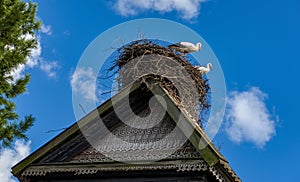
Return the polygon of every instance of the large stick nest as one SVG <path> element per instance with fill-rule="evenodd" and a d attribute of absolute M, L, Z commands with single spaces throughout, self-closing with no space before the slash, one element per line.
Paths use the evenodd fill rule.
<path fill-rule="evenodd" d="M 181 54 L 169 48 L 164 47 L 154 42 L 147 39 L 142 39 L 131 43 L 118 49 L 118 55 L 113 65 L 108 71 L 117 70 L 118 76 L 117 80 L 120 88 L 127 86 L 131 81 L 140 81 L 151 78 L 160 86 L 165 89 L 172 98 L 181 106 L 195 119 L 200 121 L 201 113 L 208 110 L 210 106 L 208 99 L 210 88 L 208 84 L 208 80 L 202 76 L 198 70 L 193 67 L 186 57 L 181 56 Z M 150 69 L 152 74 L 144 75 L 145 69 L 149 72 Z M 195 93 L 192 94 L 191 87 L 194 87 Z M 143 59 L 147 56 L 152 56 L 151 59 Z M 162 58 L 167 61 L 162 62 Z M 131 66 L 126 66 L 131 62 Z M 185 85 L 191 85 L 188 87 Z"/>

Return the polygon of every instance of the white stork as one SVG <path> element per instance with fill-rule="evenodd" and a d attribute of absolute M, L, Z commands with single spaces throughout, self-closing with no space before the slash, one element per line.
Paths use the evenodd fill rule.
<path fill-rule="evenodd" d="M 202 74 L 206 74 L 210 71 L 212 70 L 212 64 L 210 63 L 208 63 L 206 67 L 200 66 L 195 66 L 196 69 Z"/>
<path fill-rule="evenodd" d="M 173 44 L 167 47 L 173 49 L 184 54 L 181 55 L 186 55 L 187 53 L 200 51 L 201 47 L 201 43 L 200 42 L 195 45 L 193 43 L 187 42 L 178 42 L 180 43 Z"/>

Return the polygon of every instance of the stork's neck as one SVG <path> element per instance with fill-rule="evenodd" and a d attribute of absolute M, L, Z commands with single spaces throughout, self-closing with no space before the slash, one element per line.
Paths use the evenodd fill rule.
<path fill-rule="evenodd" d="M 210 72 L 211 68 L 210 64 L 207 64 L 207 68 Z"/>
<path fill-rule="evenodd" d="M 198 43 L 196 45 L 197 50 L 199 51 L 201 47 L 201 45 L 202 44 Z"/>

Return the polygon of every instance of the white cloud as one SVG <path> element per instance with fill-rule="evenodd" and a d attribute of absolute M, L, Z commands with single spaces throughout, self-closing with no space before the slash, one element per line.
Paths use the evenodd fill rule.
<path fill-rule="evenodd" d="M 24 76 L 26 69 L 30 68 L 34 68 L 36 67 L 43 71 L 47 74 L 47 76 L 51 78 L 55 78 L 56 76 L 56 72 L 59 67 L 58 63 L 55 61 L 51 62 L 49 61 L 45 61 L 42 56 L 41 38 L 39 37 L 36 39 L 38 40 L 36 48 L 30 49 L 31 53 L 30 57 L 27 57 L 27 61 L 25 65 L 19 65 L 16 69 L 11 72 L 12 77 L 13 75 L 14 80 L 20 79 L 20 78 L 24 77 Z M 29 40 L 35 38 L 31 35 L 27 34 L 25 37 L 26 40 Z"/>
<path fill-rule="evenodd" d="M 39 60 L 41 59 L 42 49 L 39 37 L 38 39 L 37 46 L 38 47 L 31 49 L 31 56 L 27 58 L 27 60 L 26 65 L 31 68 L 32 68 L 37 65 Z"/>
<path fill-rule="evenodd" d="M 45 34 L 50 35 L 52 34 L 51 27 L 50 25 L 46 25 L 42 24 L 40 28 L 40 31 Z"/>
<path fill-rule="evenodd" d="M 15 79 L 13 80 L 17 80 L 23 77 L 24 76 L 24 72 L 26 65 L 22 64 L 23 65 L 20 65 L 9 74 Z"/>
<path fill-rule="evenodd" d="M 96 81 L 96 75 L 91 67 L 86 67 L 88 68 L 77 68 L 73 75 L 72 76 L 71 80 L 71 84 L 73 91 L 77 93 L 82 94 L 84 98 L 90 101 L 96 101 L 95 89 Z"/>
<path fill-rule="evenodd" d="M 38 39 L 37 47 L 30 50 L 31 54 L 31 56 L 29 57 L 27 57 L 27 61 L 25 65 L 24 64 L 20 65 L 14 70 L 11 73 L 15 81 L 16 80 L 22 78 L 24 75 L 25 69 L 28 68 L 32 68 L 38 65 L 38 61 L 40 60 L 41 52 L 42 54 L 42 49 L 40 44 L 40 40 Z M 24 36 L 26 40 L 30 40 L 34 38 L 32 35 L 28 34 Z"/>
<path fill-rule="evenodd" d="M 20 161 L 30 153 L 30 140 L 29 142 L 25 142 L 22 140 L 17 140 L 12 148 L 5 148 L 0 151 L 0 177 L 1 181 L 6 182 L 13 182 L 18 181 L 12 176 L 11 171 L 11 167 L 15 165 L 16 163 Z"/>
<path fill-rule="evenodd" d="M 40 69 L 44 71 L 48 76 L 48 77 L 52 78 L 56 78 L 57 72 L 56 74 L 56 69 L 59 68 L 58 62 L 55 61 L 51 62 L 41 61 L 40 64 Z"/>
<path fill-rule="evenodd" d="M 205 0 L 141 0 L 118 0 L 114 1 L 115 5 L 114 6 L 117 12 L 123 16 L 130 16 L 139 14 L 148 10 L 156 11 L 160 13 L 165 13 L 173 11 L 177 11 L 179 14 L 181 18 L 188 20 L 195 18 L 199 15 L 201 3 L 207 1 Z"/>
<path fill-rule="evenodd" d="M 245 141 L 254 143 L 256 146 L 261 148 L 276 134 L 275 123 L 274 117 L 270 113 L 267 108 L 265 102 L 267 95 L 261 91 L 258 87 L 251 87 L 248 91 L 240 92 L 232 92 L 230 93 L 227 101 L 228 109 L 226 113 L 227 123 L 226 131 L 230 139 L 235 142 L 238 143 Z"/>

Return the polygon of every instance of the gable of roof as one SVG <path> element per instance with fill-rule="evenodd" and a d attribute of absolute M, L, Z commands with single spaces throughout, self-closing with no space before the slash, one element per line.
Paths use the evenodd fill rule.
<path fill-rule="evenodd" d="M 75 123 L 27 157 L 13 167 L 12 172 L 15 176 L 19 176 L 22 174 L 29 174 L 33 171 L 40 171 L 42 174 L 47 168 L 46 163 L 60 162 L 66 164 L 66 160 L 68 157 L 67 165 L 60 169 L 62 170 L 75 170 L 77 166 L 73 167 L 68 164 L 80 161 L 83 163 L 87 163 L 84 158 L 80 160 L 80 155 L 71 156 L 72 152 L 81 149 L 82 152 L 90 153 L 95 152 L 88 144 L 81 132 L 81 127 L 93 128 L 93 125 L 99 116 L 103 116 L 108 117 L 107 122 L 103 119 L 107 127 L 112 130 L 120 126 L 122 123 L 116 119 L 112 119 L 114 110 L 112 104 L 112 99 L 110 99 L 84 117 L 80 121 L 80 127 Z M 128 94 L 146 93 L 146 95 L 140 95 L 137 99 L 145 98 L 150 92 L 143 92 L 142 90 L 146 88 L 150 90 L 152 94 L 162 96 L 166 104 L 161 103 L 162 106 L 166 106 L 168 117 L 174 121 L 181 131 L 188 139 L 187 146 L 192 146 L 196 153 L 198 153 L 203 160 L 196 164 L 192 163 L 189 165 L 204 166 L 207 164 L 207 168 L 218 170 L 231 181 L 239 181 L 239 179 L 231 168 L 226 160 L 213 145 L 199 125 L 188 116 L 183 107 L 178 106 L 164 89 L 149 81 L 146 83 L 136 83 L 131 87 L 125 88 L 112 98 L 121 104 L 123 99 L 128 96 Z M 112 164 L 106 165 L 104 169 L 102 164 L 93 164 L 104 170 L 112 170 L 124 167 L 128 170 L 132 169 L 133 170 L 139 167 L 146 169 L 154 169 L 156 164 L 146 165 L 142 162 L 134 167 L 129 167 L 125 164 Z M 102 136 L 106 136 L 105 130 L 100 130 L 97 127 L 97 132 Z M 166 163 L 157 164 L 157 169 L 159 169 L 162 165 L 167 168 L 171 166 Z M 103 155 L 101 159 L 107 162 L 115 162 Z M 85 170 L 81 171 L 91 170 L 91 166 L 87 165 Z M 178 164 L 178 169 L 184 170 L 184 168 Z M 58 170 L 56 165 L 56 169 L 52 168 L 47 170 Z M 61 148 L 65 148 L 64 153 L 62 152 Z M 38 168 L 38 164 L 42 166 L 42 168 Z M 101 156 L 98 152 L 97 157 Z M 96 159 L 89 158 L 93 161 Z M 96 130 L 90 130 L 93 132 Z"/>

